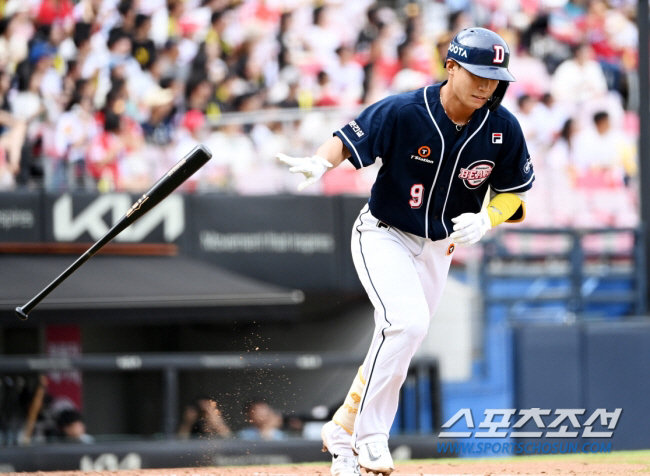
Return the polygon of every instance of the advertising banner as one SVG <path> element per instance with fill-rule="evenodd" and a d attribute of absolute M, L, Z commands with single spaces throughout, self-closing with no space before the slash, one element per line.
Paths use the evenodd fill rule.
<path fill-rule="evenodd" d="M 32 242 L 36 242 L 42 240 L 42 228 L 41 195 L 37 192 L 14 192 L 0 194 L 0 242 L 15 242 L 19 243 Z"/>
<path fill-rule="evenodd" d="M 86 193 L 45 194 L 45 242 L 94 242 L 101 238 L 111 227 L 121 219 L 139 197 L 126 193 L 110 193 L 106 194 Z M 115 242 L 144 243 L 148 242 L 167 243 L 175 242 L 181 238 L 186 228 L 185 223 L 184 196 L 180 194 L 172 194 L 153 209 L 126 229 L 115 238 Z"/>
<path fill-rule="evenodd" d="M 191 253 L 200 258 L 234 271 L 272 283 L 302 289 L 331 289 L 337 286 L 339 271 L 337 240 L 339 227 L 335 202 L 331 197 L 311 196 L 276 196 L 252 197 L 205 195 L 188 196 L 188 220 L 191 224 Z"/>

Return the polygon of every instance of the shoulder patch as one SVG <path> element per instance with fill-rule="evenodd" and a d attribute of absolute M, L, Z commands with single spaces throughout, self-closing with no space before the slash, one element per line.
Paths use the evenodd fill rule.
<path fill-rule="evenodd" d="M 354 119 L 349 124 L 352 130 L 359 139 L 363 137 L 365 133 Z"/>
<path fill-rule="evenodd" d="M 525 164 L 524 164 L 522 169 L 525 175 L 527 175 L 532 171 L 533 165 L 532 167 L 532 162 L 530 157 L 529 156 L 526 160 Z"/>

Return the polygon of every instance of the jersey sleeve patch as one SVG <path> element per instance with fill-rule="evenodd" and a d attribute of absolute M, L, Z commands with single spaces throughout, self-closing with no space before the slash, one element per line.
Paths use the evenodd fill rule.
<path fill-rule="evenodd" d="M 347 134 L 341 129 L 334 133 L 335 136 L 339 137 L 347 148 L 350 153 L 349 159 L 355 168 L 359 169 L 365 166 L 371 165 L 374 161 L 363 161 L 361 156 L 358 151 L 350 137 L 350 134 Z"/>
<path fill-rule="evenodd" d="M 333 134 L 339 137 L 350 152 L 349 161 L 358 169 L 373 164 L 377 156 L 384 157 L 390 139 L 396 112 L 396 102 L 395 97 L 388 97 L 373 104 L 366 108 L 358 117 L 346 124 Z"/>
<path fill-rule="evenodd" d="M 493 189 L 498 192 L 505 192 L 524 191 L 531 188 L 535 177 L 532 161 L 527 148 L 526 142 L 519 124 L 513 116 L 510 125 L 507 129 L 501 136 L 503 142 L 500 146 L 499 157 L 491 178 L 491 184 Z"/>
<path fill-rule="evenodd" d="M 353 132 L 352 136 L 352 140 L 357 141 L 361 140 L 366 134 L 365 132 L 358 123 L 354 120 L 352 120 L 348 125 L 352 131 Z"/>

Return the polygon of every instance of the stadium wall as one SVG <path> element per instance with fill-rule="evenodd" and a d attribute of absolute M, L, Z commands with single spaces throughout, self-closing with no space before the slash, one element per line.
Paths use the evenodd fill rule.
<path fill-rule="evenodd" d="M 622 407 L 621 416 L 611 438 L 578 438 L 587 442 L 600 441 L 611 442 L 614 450 L 650 448 L 650 432 L 646 431 L 650 424 L 650 368 L 647 364 L 650 358 L 650 323 L 645 320 L 639 321 L 610 323 L 588 322 L 572 325 L 550 325 L 530 324 L 516 326 L 514 330 L 515 356 L 515 408 L 572 409 L 586 409 L 585 415 L 581 418 L 583 423 L 597 408 L 605 408 L 609 412 Z M 535 431 L 533 424 L 523 426 L 522 431 Z M 525 442 L 540 442 L 524 439 Z"/>

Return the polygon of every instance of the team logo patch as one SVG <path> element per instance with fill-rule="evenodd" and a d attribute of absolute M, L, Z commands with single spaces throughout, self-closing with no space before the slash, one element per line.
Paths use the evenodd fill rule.
<path fill-rule="evenodd" d="M 473 163 L 466 168 L 461 168 L 458 178 L 462 179 L 466 187 L 470 189 L 475 189 L 485 182 L 492 172 L 494 165 L 493 161 L 481 160 Z"/>
<path fill-rule="evenodd" d="M 492 136 L 492 143 L 495 144 L 502 144 L 503 140 L 503 133 L 493 133 Z"/>
<path fill-rule="evenodd" d="M 532 158 L 528 157 L 524 165 L 523 170 L 525 174 L 529 174 L 532 169 L 532 164 L 531 159 Z"/>
<path fill-rule="evenodd" d="M 451 255 L 454 251 L 455 249 L 455 245 L 456 244 L 452 243 L 448 246 L 446 253 L 447 256 Z"/>
<path fill-rule="evenodd" d="M 505 50 L 503 46 L 501 45 L 493 45 L 493 50 L 494 48 L 495 54 L 493 60 L 494 65 L 495 64 L 500 64 L 504 62 L 505 58 Z"/>

